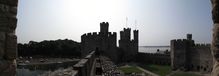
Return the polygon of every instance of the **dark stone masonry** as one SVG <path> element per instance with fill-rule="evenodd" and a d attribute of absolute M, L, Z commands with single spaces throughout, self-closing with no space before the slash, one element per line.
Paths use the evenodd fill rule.
<path fill-rule="evenodd" d="M 181 69 L 179 70 L 190 71 L 196 71 L 204 73 L 210 73 L 212 71 L 213 65 L 212 67 L 213 61 L 213 56 L 212 56 L 210 44 L 195 44 L 194 40 L 192 40 L 192 34 L 187 34 L 187 39 L 183 39 L 171 40 L 171 68 L 174 70 Z"/>
<path fill-rule="evenodd" d="M 212 6 L 212 18 L 214 23 L 213 34 L 213 38 L 211 46 L 210 48 L 210 45 L 202 44 L 197 45 L 196 43 L 195 45 L 191 35 L 187 35 L 187 39 L 179 40 L 171 40 L 171 63 L 172 69 L 191 70 L 199 71 L 204 72 L 211 72 L 212 69 L 212 76 L 219 76 L 219 0 L 211 0 Z M 101 28 L 99 33 L 90 33 L 82 35 L 82 46 L 86 48 L 82 48 L 84 59 L 79 62 L 77 67 L 77 65 L 73 66 L 76 73 L 72 76 L 80 76 L 93 75 L 93 73 L 88 69 L 93 69 L 93 64 L 95 60 L 89 61 L 91 59 L 95 59 L 90 57 L 87 61 L 86 56 L 89 55 L 94 50 L 98 50 L 103 54 L 107 56 L 114 61 L 119 61 L 120 58 L 124 61 L 128 61 L 132 60 L 133 57 L 129 57 L 131 56 L 135 56 L 137 55 L 138 45 L 138 30 L 134 30 L 134 39 L 130 41 L 130 29 L 125 27 L 124 31 L 120 32 L 122 38 L 119 42 L 119 47 L 117 47 L 116 42 L 116 33 L 114 33 L 108 32 L 109 23 L 101 23 Z M 16 19 L 17 12 L 18 0 L 0 0 L 0 76 L 15 76 L 16 72 L 16 60 L 15 60 L 17 56 L 17 36 L 15 35 L 15 31 L 17 24 L 17 17 Z M 86 75 L 82 75 L 80 74 L 84 74 L 84 71 Z M 213 66 L 211 65 L 214 64 Z M 83 69 L 85 70 L 80 70 Z"/>
<path fill-rule="evenodd" d="M 95 50 L 99 50 L 102 55 L 109 57 L 113 61 L 117 63 L 117 62 L 122 61 L 126 62 L 127 61 L 132 61 L 134 59 L 138 52 L 138 30 L 134 30 L 133 32 L 134 36 L 133 38 L 135 38 L 131 40 L 130 35 L 131 37 L 131 29 L 129 28 L 124 28 L 124 30 L 119 32 L 121 33 L 120 34 L 119 47 L 117 47 L 117 36 L 116 32 L 108 32 L 109 24 L 108 22 L 103 22 L 101 23 L 100 24 L 100 32 L 96 32 L 84 34 L 81 37 L 82 52 L 81 50 L 82 57 L 86 56 L 90 51 Z"/>
<path fill-rule="evenodd" d="M 17 12 L 17 8 L 18 0 L 0 0 L 0 76 L 14 76 L 16 73 L 16 60 L 15 60 L 17 56 L 17 36 L 15 35 L 15 31 L 17 24 L 17 17 L 16 19 Z"/>
<path fill-rule="evenodd" d="M 219 76 L 219 0 L 211 0 L 212 6 L 212 18 L 214 23 L 213 26 L 214 27 L 213 30 L 213 35 L 212 46 L 212 50 L 214 58 L 214 63 L 213 61 L 214 64 L 212 74 L 212 76 Z"/>
<path fill-rule="evenodd" d="M 171 61 L 170 56 L 170 54 L 166 54 L 156 53 L 138 53 L 136 57 L 136 59 L 138 63 L 147 64 L 151 64 L 166 65 L 170 65 Z"/>

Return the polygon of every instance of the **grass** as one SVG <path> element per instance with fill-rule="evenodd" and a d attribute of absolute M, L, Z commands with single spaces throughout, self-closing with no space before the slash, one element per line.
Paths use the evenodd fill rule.
<path fill-rule="evenodd" d="M 134 66 L 128 66 L 126 67 L 121 67 L 118 69 L 122 71 L 126 74 L 135 73 L 142 73 L 144 71 L 142 71 L 136 67 Z"/>
<path fill-rule="evenodd" d="M 143 68 L 157 74 L 161 76 L 165 76 L 170 73 L 171 73 L 171 67 L 167 65 L 159 65 L 150 64 L 141 66 Z"/>
<path fill-rule="evenodd" d="M 202 75 L 198 75 L 194 73 L 188 72 L 177 72 L 172 75 L 170 76 L 200 76 Z"/>

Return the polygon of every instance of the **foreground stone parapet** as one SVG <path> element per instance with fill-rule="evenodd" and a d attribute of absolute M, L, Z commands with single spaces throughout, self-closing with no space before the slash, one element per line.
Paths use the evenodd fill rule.
<path fill-rule="evenodd" d="M 212 52 L 214 57 L 214 64 L 212 74 L 212 76 L 219 76 L 219 23 L 214 23 L 213 34 L 212 48 Z"/>
<path fill-rule="evenodd" d="M 15 34 L 15 30 L 17 26 L 17 20 L 16 16 L 17 14 L 17 10 L 18 0 L 0 0 L 0 76 L 15 76 L 16 72 L 16 62 L 15 60 L 17 56 L 17 38 Z"/>
<path fill-rule="evenodd" d="M 219 60 L 219 45 L 218 47 L 219 43 L 219 23 L 214 23 L 213 34 L 212 48 L 213 53 L 215 61 L 218 62 Z"/>
<path fill-rule="evenodd" d="M 214 23 L 219 23 L 219 1 L 217 0 L 211 0 L 212 4 L 212 16 Z"/>
<path fill-rule="evenodd" d="M 217 62 L 216 61 L 213 67 L 214 68 L 212 72 L 212 76 L 218 76 L 219 74 L 219 63 Z"/>
<path fill-rule="evenodd" d="M 212 76 L 219 76 L 219 0 L 211 0 L 212 6 L 212 17 L 214 24 L 213 33 L 212 48 L 212 52 L 214 56 L 214 65 L 212 73 Z"/>
<path fill-rule="evenodd" d="M 6 47 L 5 51 L 6 49 L 5 55 L 6 57 L 4 58 L 11 60 L 16 59 L 17 55 L 17 50 L 16 52 L 17 48 L 17 36 L 12 33 L 7 33 L 6 35 L 6 39 L 7 43 L 6 41 L 6 45 L 5 49 Z"/>

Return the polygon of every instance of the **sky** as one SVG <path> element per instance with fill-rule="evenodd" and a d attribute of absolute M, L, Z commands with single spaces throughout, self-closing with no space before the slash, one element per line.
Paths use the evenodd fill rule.
<path fill-rule="evenodd" d="M 98 32 L 100 28 L 100 22 L 109 22 L 109 31 L 113 32 L 117 32 L 117 40 L 119 40 L 119 31 L 123 30 L 124 27 L 129 27 L 133 30 L 134 29 L 139 29 L 139 46 L 151 46 L 170 45 L 170 40 L 175 39 L 181 39 L 186 38 L 187 33 L 193 34 L 193 39 L 198 43 L 211 43 L 212 37 L 212 32 L 213 24 L 211 16 L 211 5 L 210 0 L 19 0 L 17 19 L 18 18 L 16 33 L 18 37 L 18 43 L 27 43 L 32 40 L 35 41 L 51 40 L 64 39 L 70 39 L 79 42 L 81 41 L 81 35 L 85 33 L 94 32 Z"/>

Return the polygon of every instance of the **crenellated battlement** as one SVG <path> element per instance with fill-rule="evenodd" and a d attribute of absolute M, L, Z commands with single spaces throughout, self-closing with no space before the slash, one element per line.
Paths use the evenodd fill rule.
<path fill-rule="evenodd" d="M 109 23 L 107 22 L 103 22 L 101 23 L 100 24 L 100 32 L 104 33 L 108 33 Z"/>
<path fill-rule="evenodd" d="M 171 60 L 170 59 L 170 54 L 166 54 L 154 53 L 138 53 L 137 58 L 138 62 L 143 63 L 147 62 L 145 63 L 149 64 L 153 64 L 166 65 L 170 65 Z"/>
<path fill-rule="evenodd" d="M 144 54 L 147 56 L 154 56 L 158 57 L 167 56 L 171 56 L 169 54 L 165 54 L 157 53 L 141 53 Z"/>
<path fill-rule="evenodd" d="M 126 31 L 130 31 L 132 29 L 130 28 L 125 28 L 122 30 Z"/>
<path fill-rule="evenodd" d="M 109 23 L 107 22 L 103 22 L 101 23 L 100 24 L 100 31 L 98 32 L 92 32 L 86 33 L 81 36 L 81 41 L 82 45 L 81 50 L 82 48 L 81 54 L 82 52 L 82 57 L 83 57 L 89 53 L 91 49 L 92 50 L 101 50 L 101 52 L 103 52 L 105 54 L 114 61 L 117 61 L 117 55 L 114 53 L 118 52 L 116 50 L 117 45 L 116 44 L 117 38 L 116 40 L 117 35 L 116 32 L 108 32 Z"/>
<path fill-rule="evenodd" d="M 117 32 L 109 32 L 108 37 L 114 37 L 115 35 L 115 38 L 117 34 L 115 33 Z"/>
<path fill-rule="evenodd" d="M 109 23 L 107 22 L 101 22 L 100 25 L 109 25 Z"/>
<path fill-rule="evenodd" d="M 186 39 L 174 39 L 170 41 L 176 43 L 181 43 L 187 41 Z"/>
<path fill-rule="evenodd" d="M 205 72 L 210 72 L 210 71 L 212 67 L 211 65 L 209 68 L 209 65 L 213 64 L 211 63 L 212 61 L 211 48 L 210 50 L 211 46 L 210 44 L 195 44 L 195 42 L 196 41 L 192 40 L 192 34 L 187 34 L 187 39 L 177 39 L 171 40 L 171 66 L 173 70 L 181 69 L 181 67 L 184 67 L 184 69 L 197 70 L 197 68 L 192 67 L 188 67 L 192 64 L 194 66 L 198 66 L 198 67 L 202 66 L 203 68 L 199 68 L 198 71 L 203 69 L 204 68 Z M 210 63 L 205 63 L 205 62 L 209 62 Z M 208 67 L 204 67 L 207 66 L 208 65 Z M 199 60 L 202 59 L 204 60 Z"/>
<path fill-rule="evenodd" d="M 91 33 L 86 33 L 81 36 L 83 38 L 89 38 L 96 37 L 100 35 L 98 32 L 89 32 Z M 108 32 L 108 35 L 106 36 L 111 37 L 116 37 L 117 33 L 116 35 L 116 32 Z"/>
<path fill-rule="evenodd" d="M 100 23 L 100 30 L 97 34 L 97 32 L 92 32 L 83 34 L 81 37 L 81 41 L 82 45 L 81 50 L 82 48 L 82 57 L 86 55 L 91 51 L 89 50 L 94 50 L 98 49 L 99 50 L 110 57 L 113 61 L 118 61 L 119 59 L 116 57 L 118 57 L 116 53 L 117 53 L 117 33 L 115 32 L 108 32 L 109 23 L 107 22 L 104 22 Z M 131 28 L 124 28 L 123 31 L 120 31 L 120 36 L 121 36 L 119 41 L 120 47 L 121 49 L 126 50 L 126 52 L 122 58 L 123 58 L 124 61 L 130 60 L 135 58 L 134 57 L 138 52 L 138 30 L 134 30 L 133 33 L 133 38 L 135 39 L 131 40 Z"/>
<path fill-rule="evenodd" d="M 203 44 L 197 43 L 199 44 L 195 44 L 195 47 L 210 47 L 212 45 L 210 44 Z"/>
<path fill-rule="evenodd" d="M 139 32 L 139 30 L 132 30 L 135 32 Z"/>
<path fill-rule="evenodd" d="M 97 32 L 93 32 L 92 35 L 97 36 L 99 34 Z"/>
<path fill-rule="evenodd" d="M 122 32 L 121 30 L 120 33 L 120 37 L 119 44 L 120 50 L 121 48 L 123 52 L 125 52 L 123 57 L 122 58 L 123 61 L 127 61 L 132 60 L 133 57 L 131 56 L 136 56 L 138 52 L 138 39 L 139 33 L 138 35 L 138 30 L 134 30 L 133 33 L 133 39 L 131 39 L 131 28 L 123 28 Z"/>

